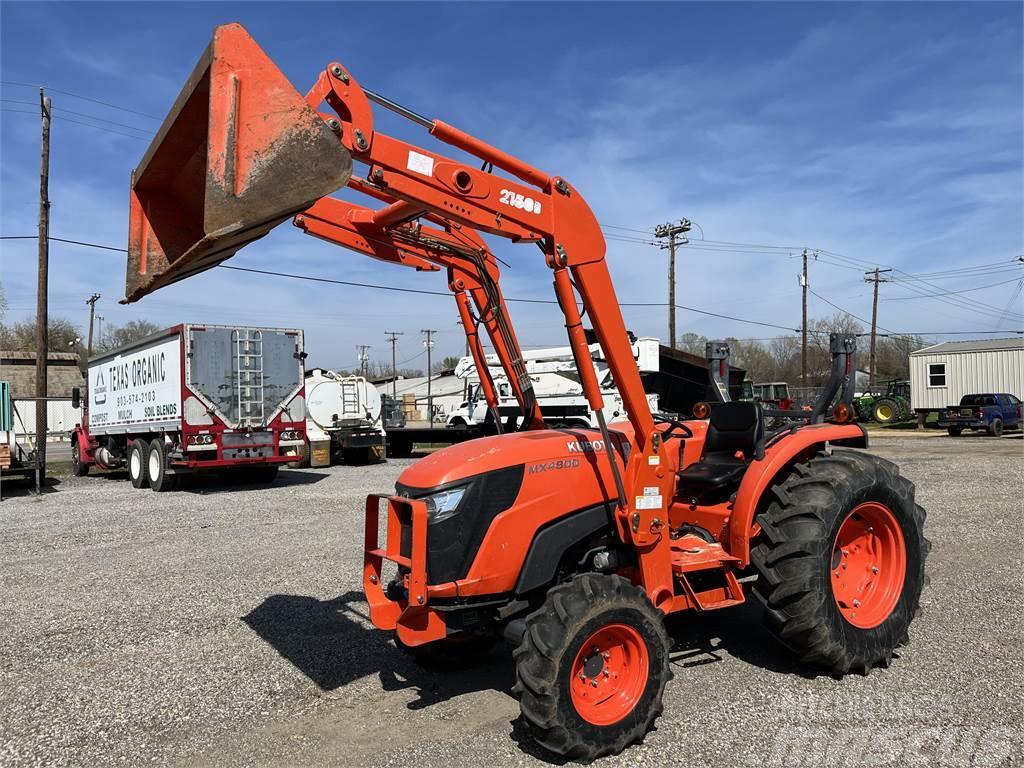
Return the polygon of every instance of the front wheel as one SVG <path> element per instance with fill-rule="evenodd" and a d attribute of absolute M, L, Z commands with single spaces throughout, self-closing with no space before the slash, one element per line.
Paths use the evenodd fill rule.
<path fill-rule="evenodd" d="M 615 754 L 644 737 L 662 711 L 662 697 L 671 673 L 668 662 L 669 642 L 661 615 L 641 589 L 620 576 L 586 573 L 551 589 L 542 608 L 527 617 L 524 638 L 515 652 L 517 682 L 513 691 L 519 695 L 522 715 L 542 747 L 570 759 L 587 762 L 603 755 Z"/>
<path fill-rule="evenodd" d="M 908 626 L 918 611 L 926 558 L 930 545 L 923 533 L 925 512 L 914 500 L 914 485 L 900 475 L 895 464 L 864 453 L 839 449 L 830 456 L 822 455 L 795 466 L 791 475 L 771 490 L 775 498 L 757 519 L 762 535 L 750 558 L 759 575 L 753 592 L 765 606 L 765 620 L 770 632 L 802 660 L 839 675 L 855 670 L 866 674 L 874 665 L 888 666 L 896 647 L 908 641 Z"/>
<path fill-rule="evenodd" d="M 77 436 L 72 436 L 73 441 L 71 451 L 72 473 L 75 477 L 82 477 L 87 475 L 89 471 L 89 465 L 82 462 L 80 449 Z"/>

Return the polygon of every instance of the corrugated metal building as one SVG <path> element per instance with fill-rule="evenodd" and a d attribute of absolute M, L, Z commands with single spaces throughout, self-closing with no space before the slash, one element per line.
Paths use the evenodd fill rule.
<path fill-rule="evenodd" d="M 915 411 L 931 411 L 958 403 L 963 395 L 975 393 L 1001 392 L 1013 394 L 1024 400 L 1024 337 L 985 340 L 944 342 L 920 349 L 910 354 L 911 405 Z"/>

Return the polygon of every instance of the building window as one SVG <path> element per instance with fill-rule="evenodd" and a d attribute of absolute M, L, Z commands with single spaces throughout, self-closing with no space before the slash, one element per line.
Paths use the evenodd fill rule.
<path fill-rule="evenodd" d="M 946 387 L 946 371 L 945 363 L 930 363 L 928 366 L 928 387 Z"/>

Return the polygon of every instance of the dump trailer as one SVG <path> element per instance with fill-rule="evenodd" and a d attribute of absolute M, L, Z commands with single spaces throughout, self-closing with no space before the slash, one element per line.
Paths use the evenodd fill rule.
<path fill-rule="evenodd" d="M 474 652 L 501 638 L 514 644 L 515 686 L 524 725 L 541 745 L 565 759 L 588 761 L 642 740 L 657 719 L 672 672 L 666 615 L 708 613 L 759 600 L 768 632 L 804 664 L 837 676 L 889 666 L 918 610 L 929 546 L 912 484 L 893 463 L 865 452 L 868 437 L 840 392 L 849 392 L 854 373 L 851 335 L 832 335 L 833 363 L 826 390 L 806 419 L 769 431 L 757 402 L 718 402 L 701 418 L 679 418 L 651 412 L 607 263 L 605 236 L 579 188 L 439 119 L 429 118 L 368 89 L 341 62 L 329 61 L 304 97 L 239 24 L 220 26 L 133 177 L 127 284 L 128 301 L 210 268 L 290 217 L 298 229 L 379 260 L 427 271 L 445 268 L 489 402 L 499 404 L 475 330 L 484 325 L 522 410 L 517 427 L 436 451 L 404 468 L 393 491 L 368 496 L 363 513 L 363 585 L 370 622 L 416 656 L 442 655 L 467 666 Z M 589 358 L 583 313 L 594 330 L 624 406 L 616 421 L 607 421 L 601 384 L 592 365 L 576 365 L 597 428 L 558 428 L 548 423 L 534 393 L 499 285 L 500 269 L 482 234 L 530 245 L 519 254 L 544 260 L 576 362 Z M 384 133 L 374 108 L 390 109 L 430 134 L 429 148 Z M 343 186 L 383 205 L 368 206 L 329 196 Z M 721 693 L 742 708 L 742 691 Z M 448 158 L 439 143 L 460 151 Z M 355 159 L 366 175 L 351 175 Z"/>
<path fill-rule="evenodd" d="M 303 335 L 301 330 L 181 324 L 90 360 L 81 422 L 71 434 L 73 474 L 83 477 L 91 467 L 106 469 L 126 467 L 133 487 L 164 491 L 173 489 L 180 476 L 216 470 L 232 470 L 249 479 L 272 482 L 280 465 L 298 459 L 305 439 L 305 409 L 303 371 Z"/>
<path fill-rule="evenodd" d="M 328 370 L 312 369 L 306 373 L 305 386 L 307 402 L 306 440 L 306 454 L 313 466 L 324 466 L 318 447 L 326 442 L 328 464 L 332 458 L 340 458 L 349 464 L 366 463 L 383 459 L 386 439 L 382 416 L 382 400 L 377 388 L 361 376 L 344 376 Z"/>

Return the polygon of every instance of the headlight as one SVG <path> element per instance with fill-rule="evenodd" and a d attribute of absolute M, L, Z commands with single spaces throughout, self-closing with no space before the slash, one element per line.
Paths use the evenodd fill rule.
<path fill-rule="evenodd" d="M 429 523 L 435 523 L 447 519 L 454 515 L 464 495 L 466 488 L 462 487 L 439 492 L 423 498 L 427 508 Z"/>

